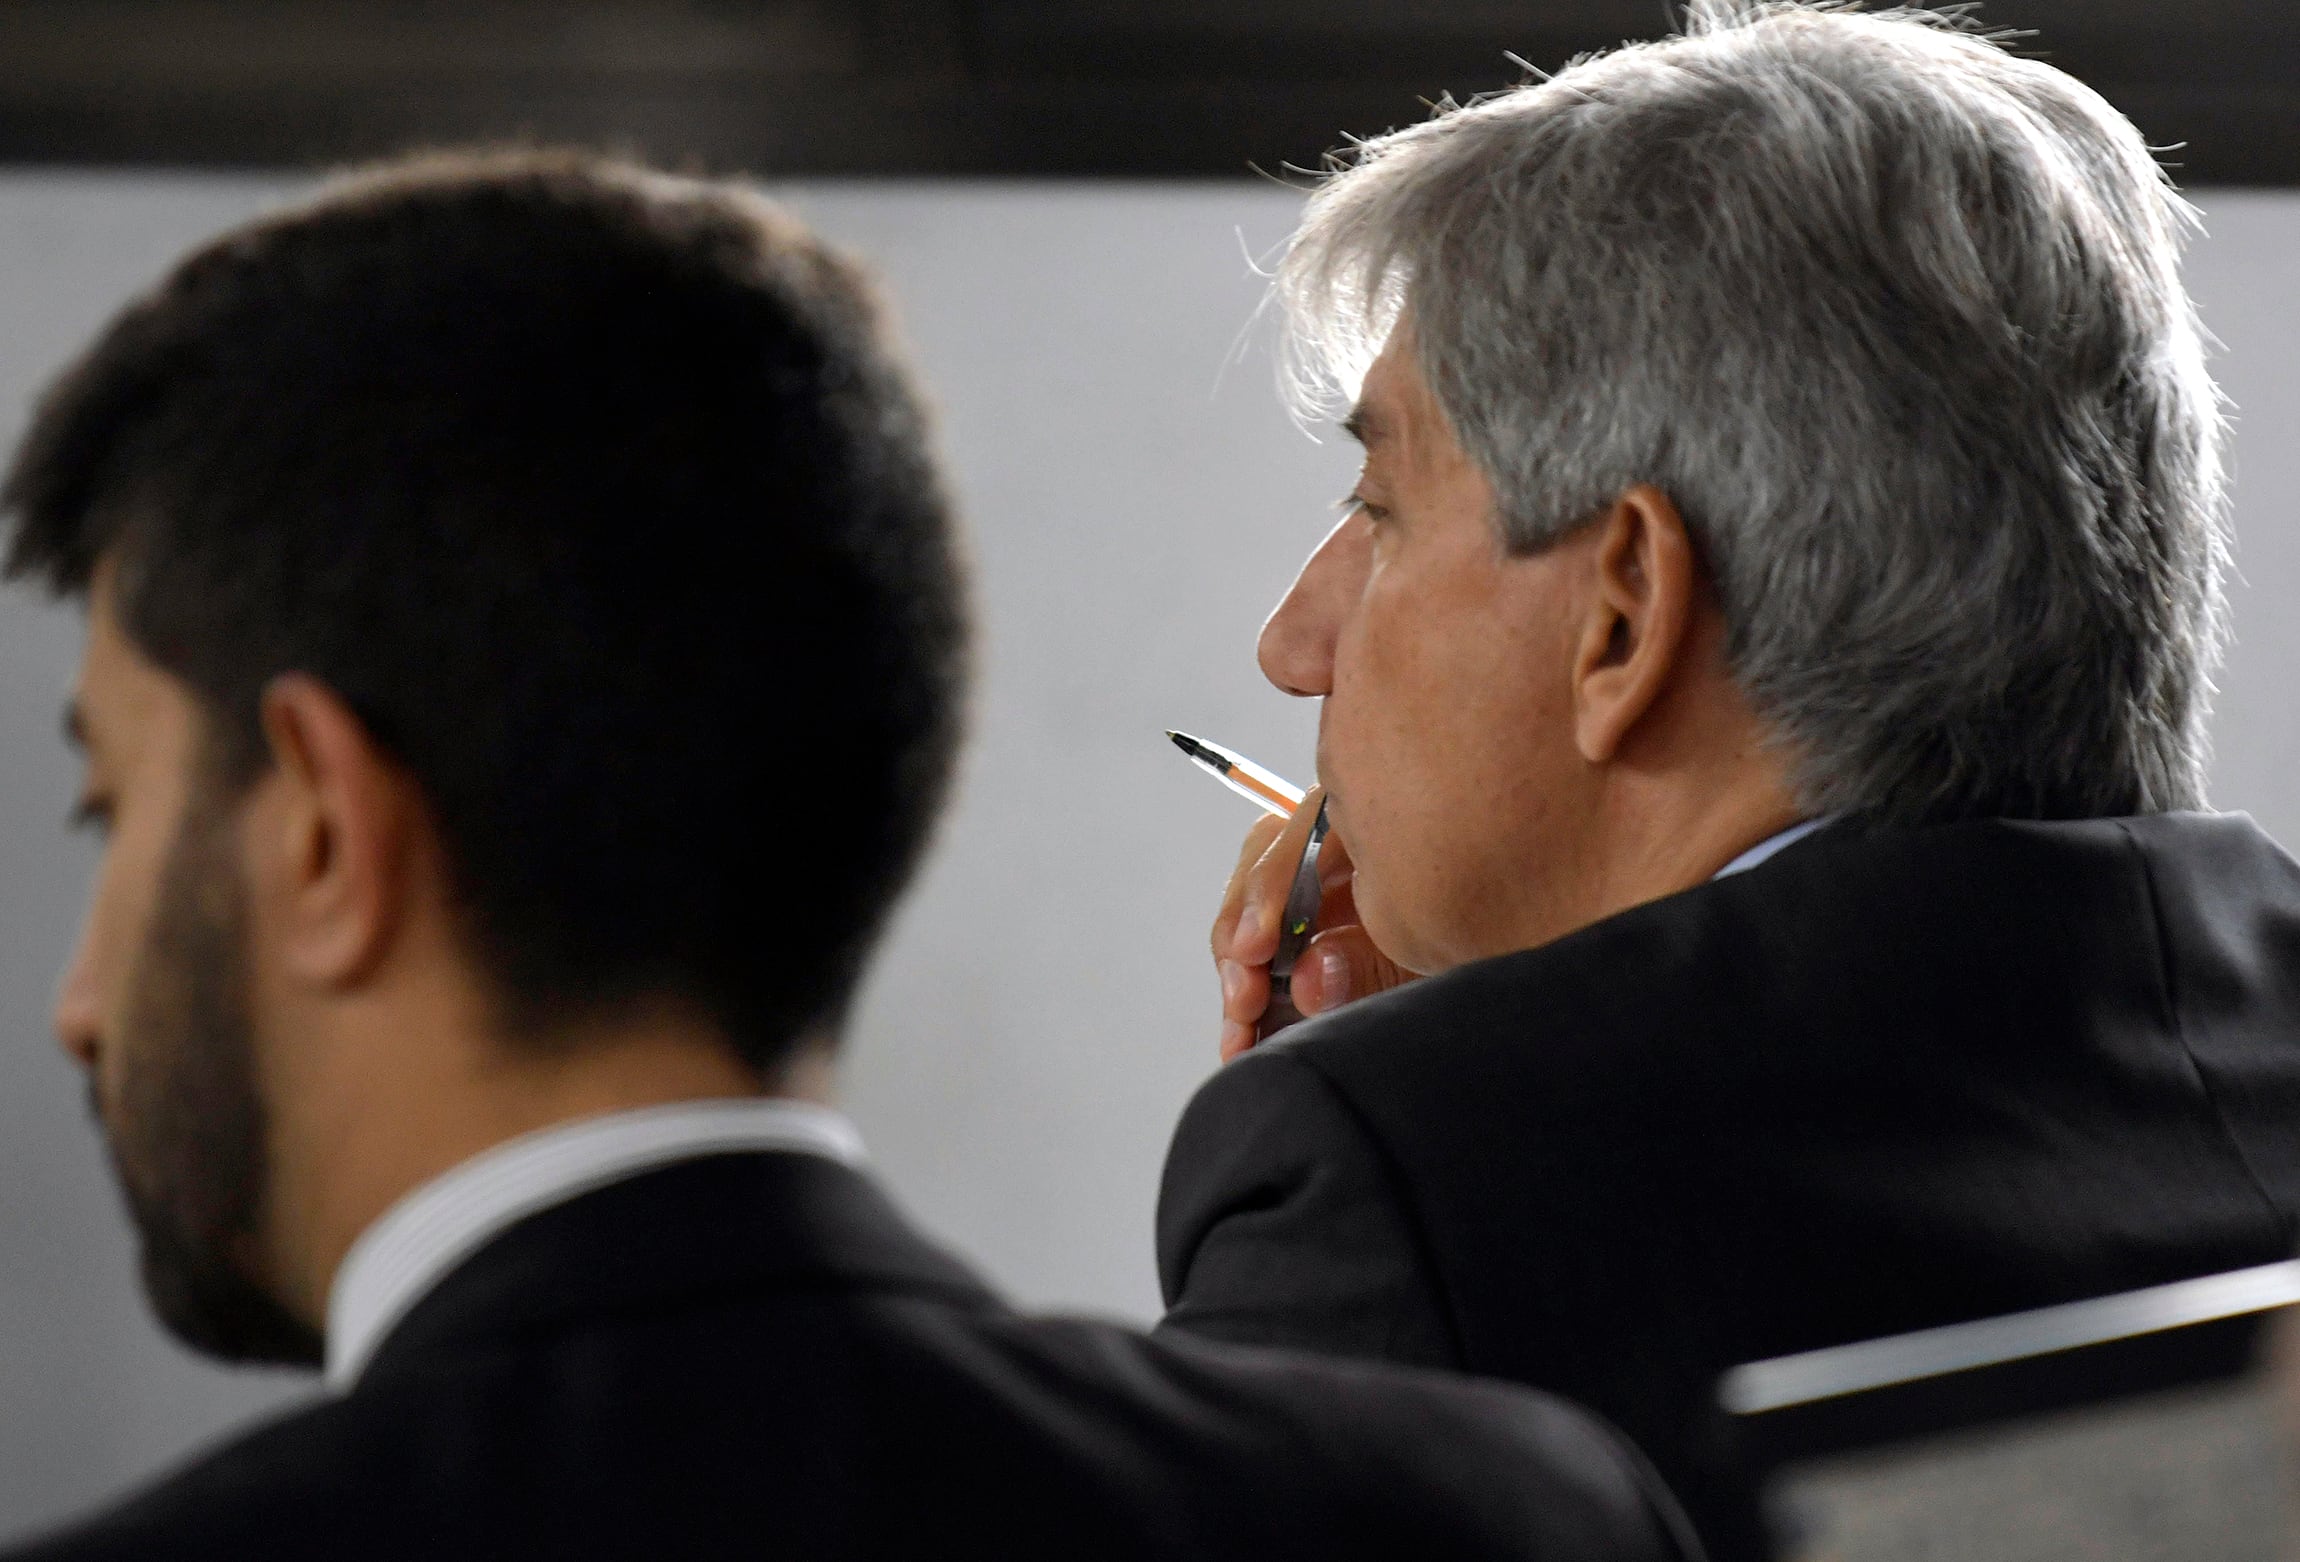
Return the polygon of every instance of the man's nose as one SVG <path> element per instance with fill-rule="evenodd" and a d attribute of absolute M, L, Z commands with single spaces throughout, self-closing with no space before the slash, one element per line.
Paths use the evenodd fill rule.
<path fill-rule="evenodd" d="M 1345 617 L 1361 592 L 1371 556 L 1370 524 L 1360 512 L 1344 518 L 1318 546 L 1262 629 L 1258 644 L 1258 662 L 1267 679 L 1281 691 L 1298 696 L 1322 696 L 1330 692 L 1335 644 Z"/>
<path fill-rule="evenodd" d="M 52 1017 L 55 1033 L 64 1052 L 84 1069 L 92 1072 L 95 1068 L 101 1033 L 101 1011 L 88 952 L 88 937 L 84 929 L 58 986 Z"/>

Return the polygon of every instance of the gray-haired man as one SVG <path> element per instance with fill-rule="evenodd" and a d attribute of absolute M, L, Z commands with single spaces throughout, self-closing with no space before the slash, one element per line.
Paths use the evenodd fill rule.
<path fill-rule="evenodd" d="M 1331 794 L 1323 933 L 1293 981 L 1311 1025 L 1252 1050 L 1286 879 L 1307 819 L 1253 836 L 1214 930 L 1230 1065 L 1202 1090 L 1178 1129 L 1161 1205 L 1160 1258 L 1174 1328 L 1471 1368 L 1563 1389 L 1611 1414 L 1645 1444 L 1725 1557 L 1762 1550 L 1753 1509 L 1711 1439 L 1709 1385 L 1729 1363 L 2284 1256 L 2300 1190 L 2300 870 L 2247 821 L 2201 810 L 2206 682 L 2219 643 L 2224 540 L 2217 403 L 2176 261 L 2187 218 L 2131 124 L 2069 77 L 1931 16 L 1710 4 L 1680 37 L 1582 62 L 1547 81 L 1376 141 L 1315 195 L 1279 280 L 1308 377 L 1349 390 L 1367 459 L 1356 501 L 1263 631 L 1261 666 L 1280 688 L 1324 700 L 1318 773 Z"/>

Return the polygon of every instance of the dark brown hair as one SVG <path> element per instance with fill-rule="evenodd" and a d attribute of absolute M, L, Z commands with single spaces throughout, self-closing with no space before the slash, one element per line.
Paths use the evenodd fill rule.
<path fill-rule="evenodd" d="M 475 955 L 523 1026 L 602 1006 L 670 997 L 700 1006 L 759 1067 L 843 1005 L 877 925 L 914 864 L 943 797 L 961 720 L 965 618 L 948 512 L 917 399 L 861 272 L 756 195 L 568 153 L 433 157 L 378 170 L 212 242 L 123 312 L 46 396 L 0 497 L 15 526 L 5 572 L 84 595 L 100 562 L 115 567 L 120 624 L 144 653 L 195 691 L 229 768 L 244 782 L 270 762 L 256 713 L 267 681 L 292 669 L 328 682 L 422 785 L 444 836 Z"/>

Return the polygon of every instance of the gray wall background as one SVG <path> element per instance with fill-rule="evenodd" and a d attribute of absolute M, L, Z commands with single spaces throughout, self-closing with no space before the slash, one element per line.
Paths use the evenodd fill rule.
<path fill-rule="evenodd" d="M 1146 1318 L 1156 1309 L 1149 1228 L 1162 1143 L 1189 1089 L 1212 1067 L 1213 991 L 1201 930 L 1251 810 L 1190 771 L 1162 740 L 1167 725 L 1221 737 L 1300 777 L 1307 769 L 1314 713 L 1264 687 L 1251 663 L 1253 632 L 1351 479 L 1348 451 L 1302 437 L 1276 404 L 1251 255 L 1266 254 L 1286 233 L 1294 197 L 1252 186 L 814 186 L 783 192 L 817 225 L 878 262 L 892 286 L 945 415 L 945 434 L 971 521 L 986 642 L 976 732 L 957 807 L 878 964 L 851 1040 L 844 1088 L 881 1169 L 910 1208 L 1026 1301 Z M 76 619 L 18 593 L 0 597 L 0 1538 L 58 1520 L 305 1389 L 299 1379 L 205 1367 L 157 1336 L 136 1293 L 131 1250 L 76 1078 L 47 1039 L 45 1006 L 79 908 L 90 848 L 60 828 L 74 776 L 55 724 L 79 645 Z M 2190 276 L 2226 349 L 2219 365 L 2239 418 L 2237 644 L 2220 699 L 2216 800 L 2300 841 L 2299 624 L 2285 606 L 2300 585 L 2300 544 L 2285 516 L 2300 470 L 2300 306 L 2291 301 L 2287 257 L 2300 251 L 2300 196 L 2214 193 Z M 0 176 L 0 440 L 12 441 L 37 386 L 107 314 L 187 245 L 297 188 L 244 178 Z M 762 886 L 804 915 L 804 886 Z"/>

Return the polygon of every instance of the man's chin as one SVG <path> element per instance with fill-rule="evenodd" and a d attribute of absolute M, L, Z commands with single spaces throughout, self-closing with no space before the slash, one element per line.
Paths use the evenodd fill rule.
<path fill-rule="evenodd" d="M 1372 945 L 1402 971 L 1412 976 L 1430 975 L 1427 956 L 1410 926 L 1394 916 L 1384 899 L 1378 880 L 1369 884 L 1362 865 L 1355 869 L 1352 883 L 1354 903 L 1358 921 Z"/>
<path fill-rule="evenodd" d="M 186 1252 L 174 1243 L 155 1243 L 147 1234 L 140 1261 L 144 1290 L 160 1323 L 178 1341 L 198 1353 L 223 1362 L 317 1368 L 323 1355 L 321 1335 L 274 1300 L 265 1290 L 220 1262 Z"/>

